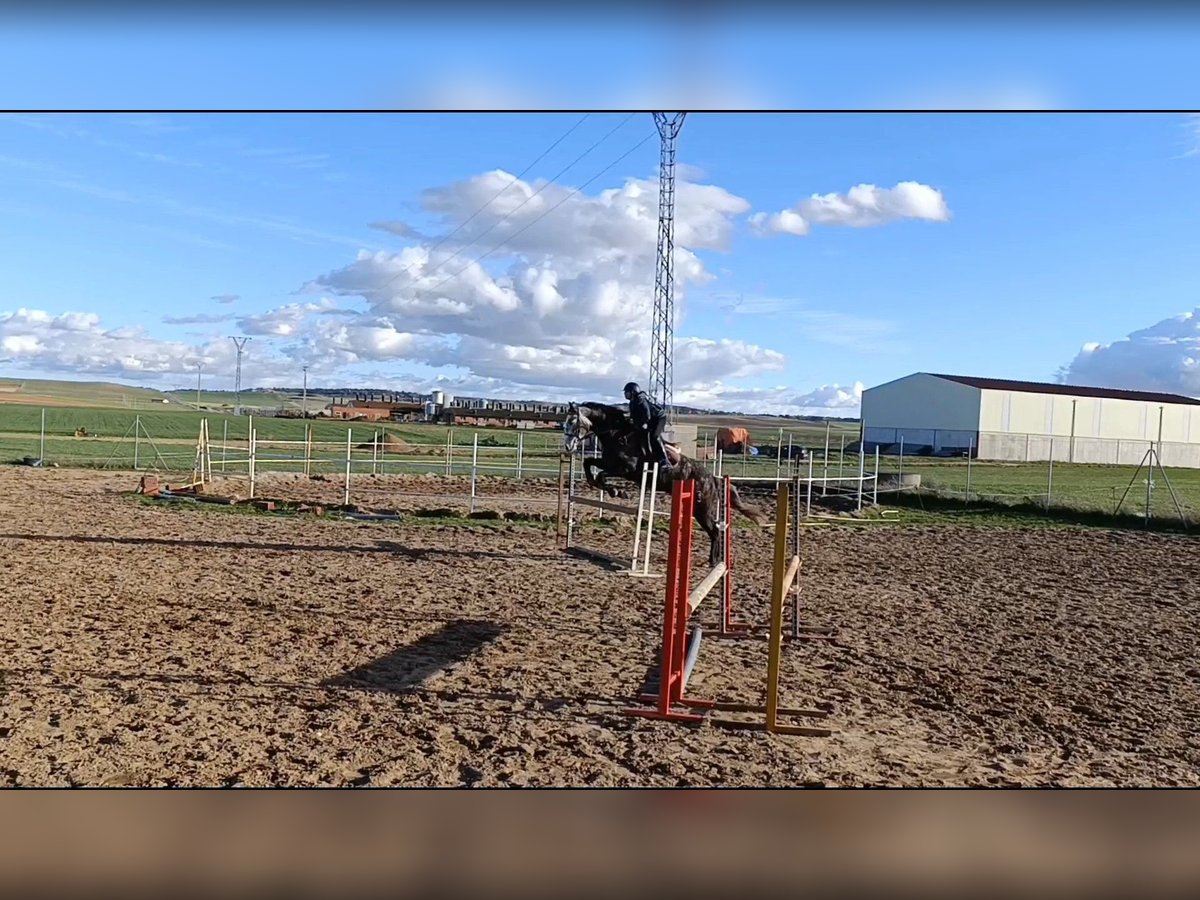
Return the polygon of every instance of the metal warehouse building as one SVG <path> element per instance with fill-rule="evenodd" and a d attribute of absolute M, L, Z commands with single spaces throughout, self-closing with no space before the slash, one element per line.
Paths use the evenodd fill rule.
<path fill-rule="evenodd" d="M 861 402 L 863 439 L 868 449 L 879 445 L 884 452 L 898 452 L 902 441 L 904 454 L 958 455 L 972 450 L 977 459 L 1009 461 L 1054 461 L 1137 465 L 1153 444 L 1164 466 L 1200 468 L 1200 400 L 1179 395 L 938 374 L 916 373 L 863 391 Z"/>

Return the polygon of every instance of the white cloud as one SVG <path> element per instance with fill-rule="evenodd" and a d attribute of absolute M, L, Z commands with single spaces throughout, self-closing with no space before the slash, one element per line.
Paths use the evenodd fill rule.
<path fill-rule="evenodd" d="M 172 325 L 197 324 L 215 324 L 232 320 L 235 316 L 231 314 L 215 315 L 211 314 L 199 314 L 195 315 L 178 317 L 172 316 L 166 316 L 162 317 L 162 323 Z"/>
<path fill-rule="evenodd" d="M 1109 344 L 1086 342 L 1074 359 L 1059 371 L 1059 381 L 1080 385 L 1167 392 L 1200 398 L 1200 306 L 1192 311 L 1165 319 Z"/>
<path fill-rule="evenodd" d="M 324 297 L 321 301 L 314 303 L 297 303 L 287 304 L 256 315 L 248 315 L 238 318 L 238 326 L 243 333 L 249 335 L 266 335 L 280 337 L 294 337 L 298 335 L 305 324 L 314 314 L 326 313 L 336 309 L 336 303 Z"/>
<path fill-rule="evenodd" d="M 1185 117 L 1184 123 L 1186 148 L 1180 156 L 1187 157 L 1200 155 L 1200 113 L 1188 113 Z"/>
<path fill-rule="evenodd" d="M 420 239 L 423 237 L 419 231 L 406 223 L 398 220 L 387 220 L 383 221 L 377 221 L 369 223 L 369 227 L 374 229 L 383 231 L 404 238 Z"/>
<path fill-rule="evenodd" d="M 794 207 L 772 214 L 758 212 L 749 217 L 752 230 L 759 235 L 778 234 L 807 235 L 814 225 L 854 227 L 873 227 L 905 219 L 944 222 L 950 220 L 950 212 L 942 193 L 933 187 L 914 181 L 904 181 L 891 188 L 882 188 L 869 184 L 860 184 L 853 187 L 844 195 L 836 194 L 814 195 L 797 203 Z"/>
<path fill-rule="evenodd" d="M 799 415 L 841 417 L 858 417 L 864 384 L 857 382 L 851 386 L 823 385 L 809 392 L 797 392 L 794 388 L 783 386 L 771 388 L 738 388 L 718 381 L 693 387 L 677 393 L 677 402 L 690 406 L 728 411 L 747 411 L 775 415 Z"/>
<path fill-rule="evenodd" d="M 629 178 L 622 186 L 587 195 L 558 184 L 519 181 L 500 170 L 422 192 L 422 208 L 440 219 L 448 237 L 390 252 L 361 252 L 351 264 L 316 279 L 309 287 L 366 302 L 365 316 L 376 330 L 384 323 L 398 334 L 435 336 L 441 340 L 412 344 L 415 362 L 460 368 L 468 375 L 542 387 L 574 386 L 608 392 L 630 377 L 644 377 L 647 368 L 657 230 L 657 181 Z M 747 212 L 750 204 L 716 185 L 677 182 L 676 265 L 677 304 L 684 305 L 687 287 L 712 279 L 695 251 L 722 251 L 730 245 L 735 218 Z M 702 341 L 682 335 L 676 340 L 676 378 L 738 376 L 783 367 L 782 355 L 746 343 Z M 356 331 L 344 324 L 338 345 L 364 362 L 380 358 L 379 331 Z M 477 257 L 504 241 L 491 263 Z"/>
<path fill-rule="evenodd" d="M 139 327 L 104 328 L 99 317 L 93 313 L 71 312 L 55 315 L 43 310 L 21 308 L 0 314 L 0 346 L 8 358 L 8 364 L 22 369 L 85 378 L 118 378 L 157 384 L 170 376 L 189 373 L 193 376 L 198 362 L 207 374 L 227 373 L 228 385 L 232 384 L 236 354 L 232 342 L 225 336 L 214 336 L 197 344 L 154 338 Z M 295 382 L 298 365 L 295 360 L 268 345 L 253 342 L 247 346 L 243 369 L 243 384 L 253 386 Z M 329 371 L 325 365 L 319 365 L 318 370 Z"/>

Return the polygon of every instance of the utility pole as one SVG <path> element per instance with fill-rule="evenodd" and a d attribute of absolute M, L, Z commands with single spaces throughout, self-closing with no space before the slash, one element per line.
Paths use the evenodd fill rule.
<path fill-rule="evenodd" d="M 237 354 L 236 360 L 235 381 L 235 415 L 240 417 L 241 413 L 240 398 L 242 361 L 244 346 L 252 338 L 248 337 L 238 337 L 230 336 L 235 345 Z"/>
<path fill-rule="evenodd" d="M 302 409 L 302 416 L 307 419 L 307 377 L 308 365 L 302 366 L 303 376 Z"/>
<path fill-rule="evenodd" d="M 676 144 L 686 113 L 657 113 L 653 114 L 660 137 L 660 172 L 657 252 L 653 315 L 649 393 L 666 415 L 669 426 L 675 423 L 675 411 L 673 401 L 673 354 L 674 320 L 673 289 L 675 169 Z"/>

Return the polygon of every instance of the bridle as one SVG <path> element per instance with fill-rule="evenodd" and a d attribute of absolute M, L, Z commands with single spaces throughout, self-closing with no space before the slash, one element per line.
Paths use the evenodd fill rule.
<path fill-rule="evenodd" d="M 570 455 L 576 452 L 582 439 L 590 432 L 590 423 L 575 404 L 571 404 L 568 414 L 563 423 L 564 439 L 564 451 Z"/>

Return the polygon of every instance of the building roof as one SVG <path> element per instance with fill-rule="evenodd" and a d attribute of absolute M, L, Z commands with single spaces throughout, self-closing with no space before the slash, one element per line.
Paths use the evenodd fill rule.
<path fill-rule="evenodd" d="M 984 390 L 998 390 L 1045 394 L 1050 394 L 1109 399 L 1117 399 L 1169 404 L 1200 405 L 1200 400 L 1176 394 L 1115 389 L 1051 383 L 1046 383 L 932 373 L 925 373 L 935 377 Z"/>

